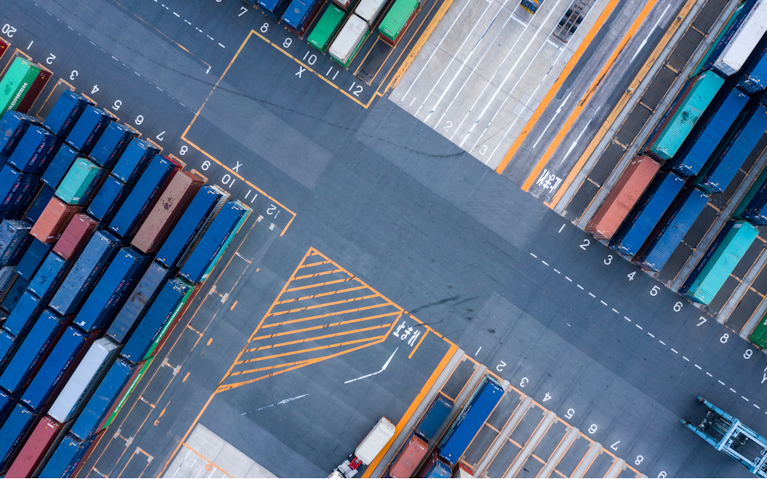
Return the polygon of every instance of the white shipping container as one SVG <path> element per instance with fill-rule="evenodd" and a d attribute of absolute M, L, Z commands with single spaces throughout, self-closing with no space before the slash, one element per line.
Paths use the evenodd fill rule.
<path fill-rule="evenodd" d="M 738 30 L 734 35 L 729 43 L 723 50 L 712 67 L 719 72 L 726 76 L 730 76 L 738 72 L 742 67 L 749 56 L 767 30 L 767 2 L 760 0 L 750 11 Z"/>
<path fill-rule="evenodd" d="M 371 29 L 372 29 L 376 19 L 386 3 L 386 0 L 361 0 L 355 9 L 354 13 L 367 22 Z"/>
<path fill-rule="evenodd" d="M 345 65 L 350 61 L 360 43 L 368 35 L 369 31 L 367 23 L 355 15 L 351 15 L 331 45 L 329 51 L 330 55 L 339 62 Z"/>
<path fill-rule="evenodd" d="M 365 437 L 355 450 L 355 456 L 361 460 L 364 465 L 369 465 L 381 451 L 393 436 L 396 428 L 388 419 L 382 417 L 376 425 Z"/>
<path fill-rule="evenodd" d="M 99 339 L 93 343 L 49 410 L 48 414 L 59 422 L 64 423 L 79 414 L 109 368 L 116 358 L 119 351 L 118 345 L 109 338 L 105 337 Z"/>

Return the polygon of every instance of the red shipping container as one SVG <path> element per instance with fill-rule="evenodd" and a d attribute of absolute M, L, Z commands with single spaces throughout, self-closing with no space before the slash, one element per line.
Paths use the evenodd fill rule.
<path fill-rule="evenodd" d="M 396 459 L 391 463 L 389 471 L 389 477 L 396 478 L 408 478 L 413 477 L 418 466 L 428 452 L 428 443 L 417 435 L 413 434 L 399 453 Z"/>
<path fill-rule="evenodd" d="M 52 243 L 57 241 L 66 228 L 73 216 L 83 210 L 85 206 L 75 206 L 69 205 L 58 198 L 53 196 L 30 231 L 31 235 L 43 243 Z"/>
<path fill-rule="evenodd" d="M 177 165 L 179 170 L 184 170 L 185 166 L 186 168 L 186 163 L 179 159 L 175 156 L 172 154 L 170 154 L 165 157 L 173 164 Z"/>
<path fill-rule="evenodd" d="M 45 457 L 49 450 L 53 450 L 54 443 L 62 436 L 62 425 L 49 416 L 45 416 L 37 425 L 33 430 L 7 472 L 5 477 L 12 478 L 21 478 L 32 477 Z"/>
<path fill-rule="evenodd" d="M 652 180 L 660 166 L 658 162 L 647 156 L 640 156 L 633 159 L 598 210 L 587 225 L 586 230 L 600 240 L 604 239 L 609 240 L 613 236 Z"/>
<path fill-rule="evenodd" d="M 28 113 L 51 77 L 52 76 L 52 72 L 41 65 L 35 64 L 40 70 L 39 74 L 26 93 L 16 109 L 16 111 L 23 113 Z"/>
<path fill-rule="evenodd" d="M 73 217 L 57 242 L 53 248 L 53 251 L 67 261 L 77 256 L 90 238 L 98 225 L 98 222 L 86 214 L 80 212 Z"/>
<path fill-rule="evenodd" d="M 9 43 L 1 39 L 0 40 L 0 58 L 2 58 L 3 54 L 7 51 L 9 47 Z"/>
<path fill-rule="evenodd" d="M 205 184 L 206 178 L 193 169 L 191 172 L 179 171 L 175 174 L 142 224 L 131 242 L 132 246 L 145 253 L 155 253 L 162 245 L 199 189 Z"/>

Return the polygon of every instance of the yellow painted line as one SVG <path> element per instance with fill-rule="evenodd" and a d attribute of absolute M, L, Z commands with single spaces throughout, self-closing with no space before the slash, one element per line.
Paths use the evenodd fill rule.
<path fill-rule="evenodd" d="M 260 361 L 277 358 L 300 354 L 323 350 L 330 349 L 372 340 L 377 339 L 382 339 L 387 336 L 383 335 L 382 336 L 370 338 L 364 338 L 321 346 L 283 353 L 276 354 L 268 356 L 250 359 L 242 361 L 238 364 L 247 364 Z M 248 371 L 242 371 L 244 372 L 233 373 L 232 376 L 243 374 Z"/>
<path fill-rule="evenodd" d="M 624 92 L 620 99 L 574 166 L 552 199 L 544 204 L 551 208 L 555 207 L 582 169 L 590 156 L 604 137 L 639 85 L 643 80 L 666 46 L 681 25 L 682 21 L 687 15 L 697 0 L 687 0 L 686 4 L 681 9 L 656 47 L 631 83 L 628 88 L 632 93 Z"/>
<path fill-rule="evenodd" d="M 286 290 L 285 292 L 291 292 L 323 286 L 345 282 L 349 281 L 356 280 L 355 276 L 342 279 L 336 280 L 320 283 L 297 287 L 291 288 Z"/>
<path fill-rule="evenodd" d="M 341 304 L 346 304 L 364 300 L 379 297 L 379 295 L 375 294 L 370 294 L 372 295 L 361 296 L 327 303 L 323 303 L 290 310 L 280 311 L 271 313 L 272 317 L 290 313 L 302 312 Z"/>
<path fill-rule="evenodd" d="M 428 328 L 421 338 L 418 342 L 413 350 L 408 357 L 408 359 L 411 359 L 429 332 Z"/>
<path fill-rule="evenodd" d="M 334 270 L 330 270 L 312 274 L 300 276 L 293 278 L 293 280 L 299 280 L 316 277 L 335 273 L 342 272 L 347 272 L 342 268 L 338 268 Z"/>
<path fill-rule="evenodd" d="M 275 327 L 318 319 L 328 317 L 368 310 L 382 307 L 391 306 L 390 304 L 386 303 L 382 303 L 380 304 L 346 310 L 336 312 L 313 316 L 292 320 L 282 322 L 263 325 L 262 329 L 270 328 Z"/>
<path fill-rule="evenodd" d="M 378 325 L 330 334 L 296 340 L 253 348 L 246 350 L 247 353 L 282 347 L 314 341 L 359 333 L 390 327 L 393 323 L 387 323 L 389 324 Z"/>
<path fill-rule="evenodd" d="M 280 301 L 276 304 L 283 304 L 311 299 L 322 297 L 354 291 L 363 289 L 367 289 L 364 285 L 356 287 L 333 291 L 306 296 Z"/>
<path fill-rule="evenodd" d="M 320 325 L 296 330 L 292 330 L 253 338 L 254 341 L 295 334 L 314 330 L 323 329 L 352 324 L 395 315 L 401 315 L 401 312 L 396 311 L 394 312 L 370 316 L 357 319 Z"/>
<path fill-rule="evenodd" d="M 304 268 L 322 265 L 327 264 L 330 262 L 328 261 L 320 261 L 322 262 L 311 263 L 303 265 L 300 265 L 299 268 Z"/>
<path fill-rule="evenodd" d="M 458 345 L 452 344 L 448 351 L 442 359 L 411 404 L 398 423 L 396 427 L 394 435 L 382 450 L 368 466 L 365 472 L 361 477 L 368 478 L 383 458 L 384 455 L 392 445 L 394 441 L 402 431 L 414 413 L 449 362 L 452 357 L 458 349 Z"/>

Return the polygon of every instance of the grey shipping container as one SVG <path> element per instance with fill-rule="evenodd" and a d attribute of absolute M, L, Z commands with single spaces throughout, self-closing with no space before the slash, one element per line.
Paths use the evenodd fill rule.
<path fill-rule="evenodd" d="M 162 285 L 169 274 L 169 270 L 157 263 L 153 262 L 144 274 L 132 292 L 107 331 L 107 335 L 119 343 L 124 343 L 130 336 L 160 291 Z"/>

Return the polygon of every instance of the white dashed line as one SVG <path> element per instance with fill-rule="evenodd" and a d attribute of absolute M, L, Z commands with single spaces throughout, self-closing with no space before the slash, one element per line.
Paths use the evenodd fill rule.
<path fill-rule="evenodd" d="M 184 19 L 184 22 L 191 26 L 192 25 L 191 22 L 187 21 L 189 20 Z"/>
<path fill-rule="evenodd" d="M 576 285 L 579 289 L 584 290 L 584 288 L 580 285 L 578 284 Z"/>
<path fill-rule="evenodd" d="M 549 264 L 544 261 L 541 261 L 545 266 L 549 266 Z"/>
<path fill-rule="evenodd" d="M 624 316 L 624 319 L 630 322 L 632 321 L 628 318 L 629 317 Z"/>
<path fill-rule="evenodd" d="M 695 364 L 694 365 L 697 369 L 702 370 L 702 369 L 699 365 Z"/>
<path fill-rule="evenodd" d="M 719 383 L 724 386 L 726 384 L 720 380 L 718 380 Z"/>
<path fill-rule="evenodd" d="M 115 57 L 116 56 L 111 56 L 115 61 L 119 61 L 120 60 Z"/>
<path fill-rule="evenodd" d="M 175 12 L 173 12 L 173 15 L 179 18 L 180 18 L 180 15 Z"/>
<path fill-rule="evenodd" d="M 569 323 L 566 323 L 570 328 L 571 326 Z"/>
<path fill-rule="evenodd" d="M 706 372 L 706 376 L 707 375 L 710 377 L 714 377 L 708 372 Z"/>
<path fill-rule="evenodd" d="M 572 279 L 568 278 L 570 277 L 565 276 L 566 280 L 570 282 L 572 282 Z"/>
<path fill-rule="evenodd" d="M 666 343 L 660 340 L 659 341 L 660 343 L 665 346 L 666 344 Z"/>
<path fill-rule="evenodd" d="M 729 388 L 731 392 L 732 391 L 733 393 L 737 393 L 736 392 L 733 388 Z"/>
<path fill-rule="evenodd" d="M 648 336 L 653 337 L 651 338 L 655 338 L 656 337 L 652 334 L 648 332 L 648 334 L 647 332 Z"/>
<path fill-rule="evenodd" d="M 219 46 L 223 48 L 225 48 L 225 46 L 223 44 L 219 43 L 218 44 Z"/>
<path fill-rule="evenodd" d="M 163 90 L 158 86 L 155 87 L 160 91 L 163 92 Z"/>
<path fill-rule="evenodd" d="M 138 72 L 134 71 L 135 74 L 140 77 L 141 76 Z"/>
<path fill-rule="evenodd" d="M 741 396 L 742 398 L 743 399 L 748 402 L 749 402 L 748 398 L 744 397 L 746 396 Z"/>
<path fill-rule="evenodd" d="M 615 308 L 611 308 L 613 312 L 617 313 L 615 314 L 620 314 L 619 311 L 618 312 Z"/>
<path fill-rule="evenodd" d="M 676 354 L 678 354 L 678 351 L 674 350 L 676 349 L 671 348 L 671 351 L 675 353 Z"/>
<path fill-rule="evenodd" d="M 640 325 L 636 324 L 634 325 L 641 330 L 643 330 L 643 329 Z"/>
<path fill-rule="evenodd" d="M 593 298 L 595 298 L 595 294 L 594 296 L 591 292 L 587 293 Z"/>
<path fill-rule="evenodd" d="M 758 405 L 754 404 L 753 405 L 754 407 L 758 409 L 761 409 Z"/>
<path fill-rule="evenodd" d="M 200 31 L 198 32 L 203 33 L 203 31 L 197 27 L 195 27 L 195 30 Z"/>
<path fill-rule="evenodd" d="M 560 271 L 556 270 L 558 269 L 553 269 L 557 274 L 561 274 Z"/>
<path fill-rule="evenodd" d="M 689 362 L 690 360 L 684 356 L 682 356 L 685 361 Z"/>
<path fill-rule="evenodd" d="M 72 31 L 74 31 L 74 29 L 70 26 L 68 26 L 66 27 Z"/>
<path fill-rule="evenodd" d="M 606 306 L 608 306 L 607 303 L 603 302 L 605 301 L 600 300 L 600 304 L 601 303 Z"/>
<path fill-rule="evenodd" d="M 531 256 L 537 259 L 537 256 L 535 254 L 531 253 L 530 254 Z"/>

